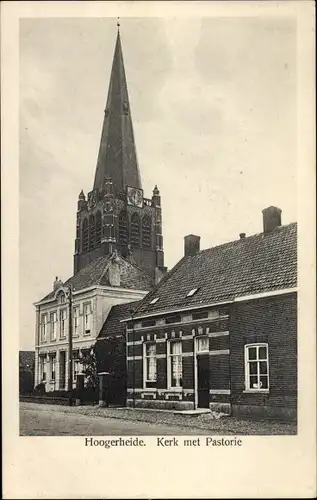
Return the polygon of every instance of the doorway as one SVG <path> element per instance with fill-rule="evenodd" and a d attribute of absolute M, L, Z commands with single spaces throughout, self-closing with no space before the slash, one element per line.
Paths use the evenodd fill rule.
<path fill-rule="evenodd" d="M 197 402 L 198 404 L 198 408 L 209 408 L 209 354 L 198 354 L 197 357 L 197 386 L 198 398 Z"/>

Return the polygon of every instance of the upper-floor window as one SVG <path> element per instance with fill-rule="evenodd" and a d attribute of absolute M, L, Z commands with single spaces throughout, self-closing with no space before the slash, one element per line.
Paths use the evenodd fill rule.
<path fill-rule="evenodd" d="M 126 212 L 122 211 L 119 215 L 119 244 L 125 247 L 128 245 L 128 217 Z"/>
<path fill-rule="evenodd" d="M 155 382 L 157 377 L 156 364 L 156 344 L 154 343 L 145 343 L 144 346 L 144 361 L 145 365 L 144 368 L 145 382 Z"/>
<path fill-rule="evenodd" d="M 41 315 L 41 339 L 42 341 L 46 341 L 47 337 L 48 319 L 48 314 L 46 313 Z"/>
<path fill-rule="evenodd" d="M 60 338 L 64 338 L 66 335 L 66 325 L 67 315 L 67 311 L 66 309 L 62 309 L 60 312 Z"/>
<path fill-rule="evenodd" d="M 198 320 L 206 318 L 208 318 L 208 311 L 204 311 L 202 312 L 196 312 L 192 313 L 192 319 L 194 320 Z"/>
<path fill-rule="evenodd" d="M 74 335 L 78 335 L 79 333 L 79 307 L 74 307 L 73 312 L 73 331 Z"/>
<path fill-rule="evenodd" d="M 264 343 L 260 343 L 256 344 L 251 344 L 245 345 L 245 386 L 246 390 L 251 391 L 267 391 L 269 388 L 269 369 L 268 348 L 268 344 Z"/>
<path fill-rule="evenodd" d="M 92 317 L 91 303 L 88 303 L 84 304 L 84 333 L 86 334 L 90 333 L 91 329 Z"/>
<path fill-rule="evenodd" d="M 135 213 L 135 214 L 132 215 L 131 220 L 131 246 L 135 247 L 139 247 L 140 245 L 140 219 L 139 215 Z"/>
<path fill-rule="evenodd" d="M 151 248 L 151 220 L 149 216 L 145 215 L 142 219 L 142 244 L 143 248 Z"/>
<path fill-rule="evenodd" d="M 181 322 L 181 315 L 173 315 L 171 316 L 167 316 L 165 319 L 165 323 L 168 324 L 173 323 L 177 323 Z"/>
<path fill-rule="evenodd" d="M 95 248 L 96 236 L 96 232 L 95 219 L 94 215 L 90 215 L 89 220 L 89 249 L 91 249 Z"/>
<path fill-rule="evenodd" d="M 56 312 L 52 312 L 50 316 L 50 327 L 51 339 L 52 341 L 56 340 L 57 328 L 57 314 Z"/>
<path fill-rule="evenodd" d="M 204 353 L 208 353 L 209 351 L 209 337 L 205 336 L 207 337 L 200 337 L 196 338 L 196 350 L 198 354 Z"/>
<path fill-rule="evenodd" d="M 169 341 L 167 345 L 168 345 L 168 367 L 167 365 L 168 373 L 168 388 L 182 388 L 182 345 L 181 341 Z"/>
<path fill-rule="evenodd" d="M 96 246 L 100 245 L 101 241 L 102 227 L 102 220 L 101 213 L 99 210 L 96 214 L 96 218 L 95 222 L 96 228 Z"/>
<path fill-rule="evenodd" d="M 89 236 L 88 221 L 86 217 L 83 221 L 82 226 L 82 248 L 83 252 L 84 252 L 88 250 L 89 240 Z"/>

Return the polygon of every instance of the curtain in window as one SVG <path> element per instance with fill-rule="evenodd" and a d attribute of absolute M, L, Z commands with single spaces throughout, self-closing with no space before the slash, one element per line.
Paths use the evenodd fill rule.
<path fill-rule="evenodd" d="M 171 387 L 182 387 L 182 347 L 181 342 L 171 342 L 170 346 L 171 360 Z"/>
<path fill-rule="evenodd" d="M 156 379 L 156 345 L 154 344 L 147 344 L 146 347 L 147 368 L 147 380 L 150 381 L 155 381 Z"/>

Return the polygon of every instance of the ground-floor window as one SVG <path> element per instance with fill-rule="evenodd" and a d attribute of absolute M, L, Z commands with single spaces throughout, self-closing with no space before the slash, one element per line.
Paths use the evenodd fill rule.
<path fill-rule="evenodd" d="M 246 390 L 255 391 L 263 391 L 269 389 L 269 370 L 268 349 L 268 345 L 264 343 L 257 344 L 253 344 L 245 345 L 245 386 Z"/>
<path fill-rule="evenodd" d="M 155 382 L 157 377 L 156 364 L 156 344 L 154 343 L 145 343 L 144 346 L 144 365 L 145 382 Z"/>
<path fill-rule="evenodd" d="M 39 359 L 39 378 L 40 382 L 44 382 L 46 379 L 45 362 L 45 356 L 41 356 L 40 354 Z"/>
<path fill-rule="evenodd" d="M 49 362 L 50 376 L 50 380 L 51 382 L 55 382 L 56 378 L 56 353 L 54 353 L 49 355 Z"/>
<path fill-rule="evenodd" d="M 182 343 L 179 341 L 170 341 L 168 344 L 168 384 L 169 388 L 173 388 L 182 387 Z"/>

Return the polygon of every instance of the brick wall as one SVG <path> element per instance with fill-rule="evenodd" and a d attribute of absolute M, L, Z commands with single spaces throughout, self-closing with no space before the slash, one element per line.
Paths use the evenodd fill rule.
<path fill-rule="evenodd" d="M 296 293 L 288 294 L 244 302 L 237 302 L 231 307 L 230 320 L 231 400 L 233 414 L 254 414 L 290 418 L 294 419 L 296 415 L 297 399 L 297 300 Z M 245 393 L 245 375 L 244 344 L 259 342 L 268 343 L 270 389 L 268 394 L 260 393 Z"/>

